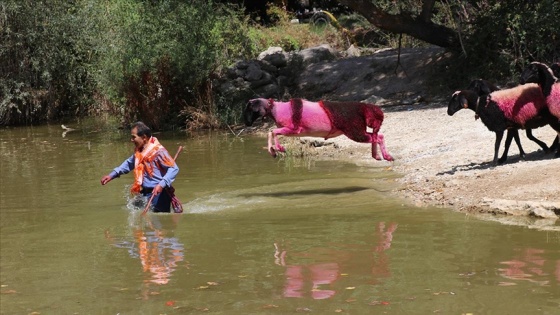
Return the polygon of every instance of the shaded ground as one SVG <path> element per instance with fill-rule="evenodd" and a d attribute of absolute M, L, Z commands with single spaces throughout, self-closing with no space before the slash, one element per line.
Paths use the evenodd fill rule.
<path fill-rule="evenodd" d="M 471 110 L 462 110 L 451 117 L 446 114 L 447 98 L 454 92 L 450 90 L 448 96 L 442 96 L 428 104 L 420 103 L 409 105 L 384 105 L 385 119 L 382 129 L 389 150 L 396 162 L 380 162 L 371 158 L 371 146 L 354 142 L 343 136 L 325 141 L 315 138 L 303 139 L 305 143 L 284 138 L 288 148 L 305 147 L 305 153 L 320 159 L 335 159 L 348 160 L 361 164 L 376 166 L 385 166 L 402 175 L 399 179 L 394 194 L 417 206 L 434 205 L 448 207 L 465 213 L 481 215 L 489 219 L 544 229 L 560 230 L 560 159 L 554 159 L 554 153 L 544 154 L 536 144 L 526 138 L 525 133 L 521 131 L 521 141 L 527 156 L 525 160 L 520 160 L 518 148 L 514 143 L 510 149 L 510 157 L 504 165 L 491 166 L 495 134 L 487 130 L 480 120 L 475 121 L 474 114 Z M 410 76 L 415 73 L 425 73 L 408 68 L 409 80 L 390 83 L 393 90 L 407 90 L 416 81 L 426 80 Z M 557 133 L 547 126 L 533 131 L 536 137 L 550 145 Z M 318 140 L 324 144 L 318 147 L 308 145 Z M 410 91 L 420 96 L 424 91 Z M 394 67 L 386 67 L 388 71 L 394 71 Z"/>

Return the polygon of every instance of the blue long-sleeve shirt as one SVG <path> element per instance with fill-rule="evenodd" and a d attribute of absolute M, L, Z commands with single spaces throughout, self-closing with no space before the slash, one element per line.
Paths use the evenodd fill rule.
<path fill-rule="evenodd" d="M 172 183 L 175 179 L 179 171 L 179 168 L 175 162 L 172 167 L 167 166 L 162 162 L 161 154 L 166 154 L 168 159 L 171 159 L 167 151 L 163 150 L 154 161 L 158 167 L 154 167 L 152 175 L 145 171 L 144 170 L 142 186 L 146 188 L 154 188 L 158 183 L 163 188 L 170 187 Z M 134 165 L 135 157 L 134 154 L 126 160 L 119 166 L 114 169 L 109 175 L 113 179 L 121 175 L 126 174 L 134 170 Z"/>

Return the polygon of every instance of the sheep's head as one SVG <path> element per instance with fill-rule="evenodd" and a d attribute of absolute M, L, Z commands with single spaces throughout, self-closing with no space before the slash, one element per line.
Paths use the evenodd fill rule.
<path fill-rule="evenodd" d="M 532 62 L 524 69 L 520 76 L 520 84 L 533 83 L 541 83 L 541 84 L 545 82 L 547 76 L 554 76 L 551 69 L 546 65 L 542 63 L 538 62 Z"/>
<path fill-rule="evenodd" d="M 458 111 L 464 108 L 468 108 L 468 101 L 466 93 L 466 91 L 456 91 L 452 96 L 449 102 L 447 112 L 449 116 L 453 115 Z"/>
<path fill-rule="evenodd" d="M 249 100 L 243 114 L 243 118 L 246 125 L 251 126 L 258 118 L 266 116 L 268 112 L 268 108 L 269 104 L 268 100 L 261 98 L 253 99 Z"/>

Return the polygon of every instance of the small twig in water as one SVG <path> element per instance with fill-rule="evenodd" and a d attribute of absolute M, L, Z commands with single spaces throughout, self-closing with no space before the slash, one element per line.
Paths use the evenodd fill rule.
<path fill-rule="evenodd" d="M 228 125 L 227 125 L 229 129 L 235 137 L 238 137 L 244 130 L 244 128 L 239 131 L 239 133 L 235 134 L 235 133 L 232 128 Z"/>

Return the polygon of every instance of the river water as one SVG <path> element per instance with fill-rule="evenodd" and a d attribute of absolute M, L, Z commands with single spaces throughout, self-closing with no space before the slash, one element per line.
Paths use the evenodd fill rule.
<path fill-rule="evenodd" d="M 185 214 L 151 214 L 141 216 L 142 207 L 135 207 L 127 192 L 132 180 L 131 173 L 101 187 L 99 179 L 133 153 L 128 131 L 106 131 L 87 125 L 63 135 L 59 125 L 0 130 L 0 254 L 0 314 L 297 314 L 560 314 L 560 234 L 479 220 L 447 209 L 409 207 L 389 195 L 397 175 L 372 162 L 367 166 L 331 161 L 319 161 L 290 157 L 273 160 L 263 148 L 267 139 L 254 136 L 235 137 L 232 133 L 176 134 L 156 134 L 173 155 L 180 144 L 186 148 L 177 161 L 181 171 L 173 186 L 185 209 Z"/>

